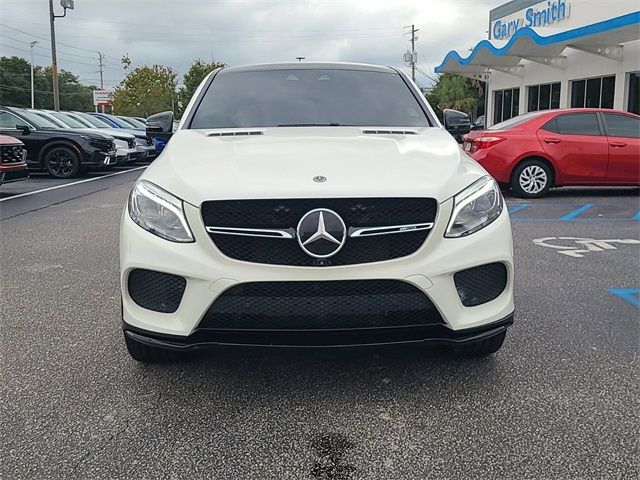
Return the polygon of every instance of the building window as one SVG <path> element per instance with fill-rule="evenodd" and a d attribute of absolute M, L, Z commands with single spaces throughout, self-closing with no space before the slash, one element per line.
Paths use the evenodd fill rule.
<path fill-rule="evenodd" d="M 560 82 L 556 83 L 530 86 L 528 88 L 528 110 L 529 112 L 541 110 L 558 109 L 560 104 Z"/>
<path fill-rule="evenodd" d="M 629 93 L 627 111 L 637 114 L 640 114 L 640 72 L 634 72 L 630 74 L 629 81 Z"/>
<path fill-rule="evenodd" d="M 615 80 L 615 76 L 608 76 L 579 80 L 575 80 L 571 82 L 571 108 L 607 108 L 612 109 L 614 101 Z"/>
<path fill-rule="evenodd" d="M 519 114 L 519 88 L 515 88 L 513 89 L 499 90 L 494 92 L 494 124 L 507 120 Z"/>

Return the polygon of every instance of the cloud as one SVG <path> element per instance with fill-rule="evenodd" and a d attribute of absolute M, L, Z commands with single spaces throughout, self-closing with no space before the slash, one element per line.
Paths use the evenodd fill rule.
<path fill-rule="evenodd" d="M 181 78 L 195 58 L 214 59 L 233 65 L 271 62 L 294 61 L 298 55 L 310 61 L 350 61 L 381 64 L 406 68 L 401 57 L 409 46 L 405 25 L 414 24 L 420 29 L 418 47 L 420 69 L 430 73 L 450 49 L 466 50 L 486 36 L 489 10 L 503 2 L 486 0 L 244 0 L 182 0 L 173 2 L 153 0 L 77 0 L 75 10 L 67 12 L 66 18 L 56 20 L 56 33 L 60 66 L 79 75 L 84 82 L 96 84 L 98 79 L 98 51 L 106 53 L 104 79 L 110 88 L 124 77 L 119 60 L 127 52 L 135 65 L 158 63 L 176 68 Z M 50 64 L 48 13 L 47 2 L 42 0 L 0 0 L 0 22 L 14 29 L 0 26 L 2 55 L 18 55 L 28 58 L 30 41 L 37 39 L 40 43 L 34 50 L 36 64 Z M 417 81 L 428 84 L 430 80 L 421 76 Z M 57 11 L 62 9 L 54 2 Z"/>

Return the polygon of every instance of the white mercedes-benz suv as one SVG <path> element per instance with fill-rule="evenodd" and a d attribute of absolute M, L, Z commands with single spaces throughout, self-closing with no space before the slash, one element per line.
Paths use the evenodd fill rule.
<path fill-rule="evenodd" d="M 467 156 L 440 123 L 414 83 L 395 68 L 357 64 L 292 63 L 216 69 L 203 81 L 189 104 L 176 131 L 171 133 L 173 117 L 168 111 L 151 117 L 147 125 L 151 136 L 172 136 L 164 151 L 135 184 L 122 217 L 120 247 L 123 329 L 127 350 L 136 361 L 151 362 L 172 359 L 177 352 L 220 345 L 322 347 L 425 343 L 448 346 L 462 355 L 481 356 L 498 351 L 513 320 L 513 258 L 510 221 L 498 184 L 474 161 Z"/>

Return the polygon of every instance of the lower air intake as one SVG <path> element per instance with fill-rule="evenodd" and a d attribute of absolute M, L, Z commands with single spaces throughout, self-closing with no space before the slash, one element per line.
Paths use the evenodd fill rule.
<path fill-rule="evenodd" d="M 507 280 L 507 271 L 505 265 L 501 263 L 493 263 L 476 267 L 454 273 L 454 281 L 460 298 L 464 306 L 468 307 L 480 305 L 496 299 L 506 288 Z"/>
<path fill-rule="evenodd" d="M 369 329 L 430 325 L 443 323 L 441 316 L 427 296 L 414 286 L 406 282 L 393 280 L 353 280 L 349 281 L 275 282 L 244 283 L 229 288 L 216 299 L 204 316 L 198 329 L 318 331 L 326 330 Z"/>
<path fill-rule="evenodd" d="M 183 277 L 175 275 L 154 271 L 142 269 L 134 269 L 129 273 L 128 280 L 128 290 L 130 296 L 136 304 L 143 308 L 163 313 L 172 313 L 176 311 L 181 301 L 186 285 L 186 281 Z"/>

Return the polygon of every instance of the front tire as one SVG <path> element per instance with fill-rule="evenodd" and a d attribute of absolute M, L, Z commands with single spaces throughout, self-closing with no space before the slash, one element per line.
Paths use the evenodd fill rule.
<path fill-rule="evenodd" d="M 74 178 L 80 171 L 80 159 L 78 155 L 73 149 L 63 146 L 55 147 L 48 151 L 45 157 L 44 164 L 45 168 L 52 177 L 63 179 Z"/>
<path fill-rule="evenodd" d="M 459 357 L 470 358 L 476 358 L 489 356 L 497 352 L 502 346 L 506 336 L 506 331 L 483 340 L 459 347 L 454 349 L 454 354 Z"/>
<path fill-rule="evenodd" d="M 129 337 L 125 332 L 124 335 L 125 344 L 130 355 L 136 361 L 149 364 L 158 363 L 167 363 L 175 361 L 179 357 L 179 353 L 172 350 L 170 350 L 153 347 Z"/>
<path fill-rule="evenodd" d="M 512 191 L 516 196 L 524 198 L 538 198 L 544 196 L 551 186 L 552 180 L 552 173 L 549 167 L 545 162 L 535 159 L 529 159 L 523 161 L 517 166 L 512 175 L 511 184 Z"/>

